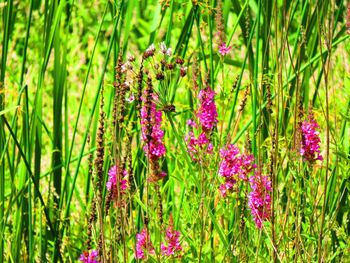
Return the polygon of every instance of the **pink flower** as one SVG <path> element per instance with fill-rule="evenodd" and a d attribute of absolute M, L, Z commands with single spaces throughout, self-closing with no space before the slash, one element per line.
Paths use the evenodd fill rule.
<path fill-rule="evenodd" d="M 144 150 L 148 155 L 151 159 L 156 160 L 165 155 L 166 151 L 165 146 L 163 142 L 164 133 L 161 129 L 162 115 L 162 111 L 157 111 L 155 102 L 156 96 L 152 96 L 152 101 L 150 107 L 150 113 L 145 105 L 141 108 L 141 123 L 142 133 L 141 138 L 145 141 L 149 141 L 144 145 Z M 145 102 L 147 94 L 141 99 Z M 148 136 L 149 130 L 150 128 L 150 139 Z"/>
<path fill-rule="evenodd" d="M 197 129 L 199 134 L 197 139 L 191 130 L 188 135 L 184 138 L 187 143 L 187 148 L 190 155 L 193 161 L 198 161 L 201 153 L 208 154 L 212 154 L 214 148 L 210 140 L 210 134 L 212 130 L 216 125 L 218 121 L 217 119 L 218 115 L 214 99 L 216 93 L 208 86 L 199 92 L 198 98 L 200 102 L 200 105 L 196 113 L 196 117 L 199 118 L 197 122 L 191 119 L 187 121 L 187 125 Z M 200 127 L 197 126 L 197 123 L 200 123 Z"/>
<path fill-rule="evenodd" d="M 251 172 L 256 168 L 256 164 L 254 162 L 254 156 L 252 155 L 248 155 L 244 154 L 242 155 L 241 156 L 241 173 L 239 174 L 239 178 L 243 180 L 248 180 L 247 175 Z"/>
<path fill-rule="evenodd" d="M 163 255 L 170 256 L 174 255 L 182 251 L 182 247 L 181 247 L 179 239 L 180 235 L 180 232 L 174 230 L 172 225 L 171 225 L 167 228 L 166 233 L 166 240 L 168 244 L 168 246 L 167 246 L 163 243 L 161 244 L 161 248 Z"/>
<path fill-rule="evenodd" d="M 135 97 L 134 94 L 131 94 L 127 99 L 126 97 L 126 101 L 130 103 L 133 103 L 131 102 L 135 101 Z"/>
<path fill-rule="evenodd" d="M 233 144 L 229 144 L 226 149 L 224 148 L 220 149 L 220 157 L 223 159 L 219 167 L 219 175 L 229 178 L 241 172 L 241 161 L 239 157 L 239 151 L 238 147 Z"/>
<path fill-rule="evenodd" d="M 252 190 L 249 195 L 248 204 L 251 210 L 252 215 L 257 227 L 260 229 L 262 227 L 262 223 L 270 218 L 271 212 L 271 199 L 270 192 L 272 191 L 270 177 L 264 176 L 257 172 L 254 176 L 250 177 L 249 181 L 251 186 Z"/>
<path fill-rule="evenodd" d="M 195 137 L 193 132 L 192 131 L 185 137 L 185 141 L 187 142 L 187 148 L 189 153 L 193 160 L 197 158 L 195 157 L 198 152 L 197 148 L 196 146 L 198 145 L 198 141 Z"/>
<path fill-rule="evenodd" d="M 225 56 L 226 55 L 230 52 L 231 48 L 231 46 L 227 46 L 226 43 L 223 42 L 219 47 L 219 52 L 221 56 Z"/>
<path fill-rule="evenodd" d="M 164 171 L 163 171 L 159 174 L 161 178 L 163 178 L 167 176 L 167 173 Z"/>
<path fill-rule="evenodd" d="M 201 133 L 198 138 L 198 144 L 201 145 L 205 145 L 209 143 L 209 141 L 205 133 Z"/>
<path fill-rule="evenodd" d="M 218 122 L 217 118 L 218 116 L 216 106 L 214 100 L 215 93 L 209 86 L 200 91 L 198 97 L 200 101 L 201 104 L 197 112 L 197 117 L 199 118 L 202 128 L 203 131 L 210 131 L 215 127 L 217 122 Z"/>
<path fill-rule="evenodd" d="M 229 144 L 226 148 L 222 148 L 220 151 L 220 156 L 222 160 L 219 166 L 219 175 L 225 178 L 225 184 L 220 185 L 219 189 L 223 197 L 226 197 L 227 193 L 228 192 L 232 191 L 238 179 L 245 181 L 249 180 L 248 179 L 248 174 L 252 172 L 256 167 L 254 163 L 254 159 L 253 155 L 241 154 L 237 146 L 233 144 Z"/>
<path fill-rule="evenodd" d="M 188 120 L 187 120 L 186 124 L 191 127 L 193 127 L 197 128 L 197 126 L 196 122 L 191 119 L 190 119 Z"/>
<path fill-rule="evenodd" d="M 198 159 L 198 153 L 203 152 L 207 154 L 212 154 L 213 150 L 213 145 L 212 145 L 207 137 L 207 135 L 203 132 L 196 138 L 193 132 L 191 131 L 185 138 L 185 139 L 187 143 L 187 148 L 192 160 L 197 161 Z"/>
<path fill-rule="evenodd" d="M 225 183 L 220 185 L 219 190 L 222 196 L 222 197 L 226 197 L 227 196 L 227 192 L 231 192 L 232 191 L 235 184 L 236 184 L 236 180 L 231 178 L 227 178 L 225 181 Z"/>
<path fill-rule="evenodd" d="M 306 160 L 311 163 L 315 162 L 317 160 L 323 160 L 323 158 L 320 153 L 320 143 L 319 132 L 316 130 L 319 129 L 319 125 L 317 123 L 314 119 L 312 115 L 308 115 L 308 120 L 304 120 L 301 126 L 302 136 L 302 143 L 300 151 L 300 153 L 304 158 Z"/>
<path fill-rule="evenodd" d="M 106 184 L 108 191 L 112 191 L 113 195 L 111 196 L 116 197 L 118 192 L 117 176 L 118 178 L 119 168 L 115 165 L 112 167 L 111 167 L 108 173 L 108 180 Z M 125 194 L 128 187 L 128 180 L 126 179 L 127 175 L 128 175 L 126 170 L 124 170 L 121 175 L 122 177 L 119 182 L 119 188 L 121 195 Z"/>
<path fill-rule="evenodd" d="M 90 253 L 86 251 L 81 254 L 79 258 L 80 261 L 86 263 L 99 263 L 98 258 L 98 251 L 96 250 L 92 250 Z"/>
<path fill-rule="evenodd" d="M 138 259 L 145 259 L 145 252 L 149 254 L 154 254 L 155 252 L 149 236 L 147 230 L 144 228 L 141 232 L 141 233 L 136 234 L 136 238 L 137 240 L 136 245 L 135 258 Z"/>

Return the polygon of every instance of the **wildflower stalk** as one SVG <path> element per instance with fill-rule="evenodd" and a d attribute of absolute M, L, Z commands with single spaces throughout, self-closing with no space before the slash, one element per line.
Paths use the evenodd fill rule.
<path fill-rule="evenodd" d="M 279 118 L 277 115 L 274 125 L 274 133 L 275 137 L 273 138 L 275 147 L 273 155 L 274 157 L 273 159 L 275 163 L 274 166 L 274 173 L 272 173 L 272 181 L 271 179 L 272 187 L 272 197 L 271 201 L 272 211 L 272 244 L 273 248 L 277 247 L 276 246 L 276 216 L 275 211 L 276 203 L 275 205 L 276 198 L 277 176 L 279 157 L 278 159 L 279 149 Z M 275 18 L 276 37 L 275 35 L 276 59 L 275 57 L 276 64 L 276 68 L 278 73 L 277 78 L 277 92 L 276 90 L 277 95 L 275 98 L 276 112 L 279 113 L 281 108 L 280 104 L 282 99 L 283 91 L 283 78 L 282 80 L 283 68 L 284 46 L 280 46 L 279 41 L 280 39 L 280 43 L 284 43 L 283 33 L 277 30 L 278 26 L 278 20 Z M 272 254 L 273 262 L 277 262 L 277 250 L 273 249 Z M 276 5 L 274 6 L 275 16 L 279 15 L 278 14 L 278 9 Z"/>
<path fill-rule="evenodd" d="M 240 213 L 239 232 L 239 242 L 240 246 L 239 257 L 241 262 L 245 262 L 247 257 L 245 251 L 245 250 L 242 245 L 244 241 L 243 240 L 244 236 L 245 238 L 245 221 L 244 217 L 245 215 L 246 205 L 248 202 L 248 192 L 246 187 L 244 190 L 244 197 L 240 199 L 241 206 Z"/>
<path fill-rule="evenodd" d="M 200 242 L 199 251 L 198 262 L 201 262 L 202 260 L 202 252 L 204 241 L 204 221 L 205 223 L 204 216 L 204 203 L 205 193 L 204 189 L 205 187 L 204 170 L 202 166 L 202 164 L 200 168 L 201 170 L 201 189 L 200 194 L 201 198 L 200 203 Z"/>
<path fill-rule="evenodd" d="M 225 42 L 226 38 L 224 22 L 222 6 L 222 1 L 220 0 L 218 0 L 217 3 L 215 20 L 216 24 L 216 26 L 218 45 L 219 45 Z"/>
<path fill-rule="evenodd" d="M 123 252 L 123 256 L 124 262 L 128 262 L 128 254 L 126 242 L 126 207 L 124 204 L 121 209 L 121 217 L 122 225 L 121 223 L 122 234 Z"/>
<path fill-rule="evenodd" d="M 153 94 L 152 85 L 152 80 L 150 76 L 148 76 L 145 94 L 144 104 L 144 108 L 146 113 L 145 126 L 144 139 L 147 146 L 148 151 L 150 151 L 151 137 L 152 129 L 151 122 L 152 92 Z M 148 236 L 149 218 L 149 184 L 152 170 L 151 169 L 151 163 L 150 154 L 147 154 L 147 169 L 145 177 L 145 181 L 146 209 L 144 217 L 144 227 L 146 230 Z M 142 79 L 143 73 L 140 68 L 139 79 L 139 93 L 142 94 Z M 149 237 L 146 241 L 146 246 L 149 247 Z M 142 112 L 140 115 L 141 125 L 143 124 L 142 119 Z M 141 95 L 139 98 L 141 104 Z"/>
<path fill-rule="evenodd" d="M 161 195 L 159 182 L 155 182 L 154 186 L 157 197 L 157 205 L 156 210 L 157 212 L 159 232 L 159 251 L 161 251 L 161 238 L 163 235 L 163 211 L 162 200 Z M 160 258 L 161 254 L 157 255 L 158 260 L 160 263 Z"/>
<path fill-rule="evenodd" d="M 259 55 L 260 46 L 259 48 L 260 41 L 256 41 L 256 52 L 254 58 L 254 71 L 250 74 L 254 73 L 254 82 L 252 86 L 251 85 L 252 103 L 252 112 L 253 128 L 252 149 L 255 158 L 258 159 L 257 137 L 256 135 L 258 127 L 257 113 L 256 115 L 258 104 L 258 79 L 259 57 L 260 53 Z M 259 0 L 258 3 L 257 23 L 255 30 L 256 30 L 256 39 L 259 39 L 260 31 L 260 23 L 261 1 L 263 0 Z"/>
<path fill-rule="evenodd" d="M 88 224 L 87 235 L 86 246 L 87 250 L 90 250 L 91 248 L 92 231 L 93 225 L 96 221 L 96 199 L 95 197 L 97 188 L 96 190 L 95 184 L 96 180 L 93 175 L 93 155 L 92 150 L 89 155 L 88 165 L 89 171 L 89 177 L 87 178 L 91 178 L 93 182 L 92 187 L 93 185 L 93 191 L 94 195 L 92 199 L 89 213 Z M 86 197 L 86 201 L 88 204 L 89 199 L 89 195 L 87 191 Z M 90 144 L 90 135 L 88 138 L 88 144 Z M 86 188 L 89 189 L 89 187 Z"/>
<path fill-rule="evenodd" d="M 227 111 L 228 111 L 231 106 L 232 101 L 232 97 L 231 94 L 232 96 L 237 88 L 237 92 L 238 90 L 238 86 L 239 76 L 236 76 L 236 77 L 233 83 L 229 95 L 230 93 L 229 99 L 228 97 L 226 105 L 225 102 L 223 106 L 222 116 L 226 116 Z M 224 137 L 224 122 L 221 122 L 220 128 L 219 131 L 219 140 L 218 144 L 221 145 L 230 143 L 231 137 L 230 133 L 226 138 L 226 143 L 223 143 Z M 219 163 L 220 154 L 219 150 L 216 155 L 216 159 L 215 163 Z"/>
<path fill-rule="evenodd" d="M 326 47 L 328 52 L 328 56 L 326 56 L 325 60 L 321 57 L 322 67 L 324 74 L 325 94 L 326 106 L 325 104 L 326 134 L 326 159 L 325 176 L 323 192 L 323 200 L 321 217 L 320 232 L 318 242 L 318 262 L 323 262 L 322 251 L 323 229 L 325 218 L 326 209 L 327 191 L 328 182 L 329 164 L 330 137 L 329 116 L 329 92 L 328 79 L 330 68 L 330 64 L 331 60 L 330 60 L 332 49 L 333 30 L 330 28 L 328 28 L 328 35 L 325 36 Z M 333 16 L 334 7 L 331 3 L 332 14 L 329 23 L 331 25 L 333 25 L 334 15 Z M 322 41 L 322 37 L 319 37 L 319 41 L 320 51 L 322 54 L 322 48 L 323 44 Z M 317 16 L 318 20 L 320 19 L 319 15 L 320 10 L 317 6 Z M 322 28 L 318 27 L 319 35 L 321 35 L 321 29 Z M 317 23 L 320 25 L 322 23 Z"/>
<path fill-rule="evenodd" d="M 140 112 L 142 104 L 142 98 L 141 100 L 142 94 L 143 84 L 144 68 L 143 70 L 144 64 L 144 59 L 142 58 L 140 66 L 139 73 L 137 75 L 137 94 L 136 101 L 137 105 L 136 108 L 139 115 L 140 113 Z"/>
<path fill-rule="evenodd" d="M 105 243 L 104 234 L 104 228 L 103 211 L 102 207 L 103 203 L 102 195 L 103 191 L 102 187 L 103 179 L 104 150 L 104 134 L 105 130 L 104 125 L 105 115 L 103 107 L 104 107 L 103 87 L 101 88 L 100 109 L 100 114 L 98 130 L 97 135 L 97 142 L 96 155 L 95 164 L 97 176 L 96 177 L 97 199 L 97 208 L 100 232 L 99 237 L 99 251 L 102 252 L 101 257 L 101 261 L 105 263 L 106 257 Z"/>
<path fill-rule="evenodd" d="M 128 134 L 128 139 L 126 151 L 127 151 L 128 173 L 127 171 L 129 178 L 130 194 L 133 195 L 135 191 L 135 180 L 133 170 L 132 164 L 133 166 L 132 157 L 132 146 L 131 148 L 132 138 L 131 131 L 129 131 Z"/>
<path fill-rule="evenodd" d="M 116 90 L 118 102 L 118 113 L 116 127 L 116 138 L 119 143 L 119 151 L 116 152 L 116 164 L 121 166 L 120 167 L 117 179 L 117 186 L 118 192 L 117 196 L 118 212 L 120 213 L 121 221 L 121 236 L 123 247 L 123 254 L 124 262 L 127 262 L 126 234 L 126 207 L 125 200 L 122 200 L 122 193 L 121 189 L 122 175 L 126 170 L 128 154 L 127 150 L 128 138 L 128 134 L 126 134 L 127 136 L 123 141 L 122 137 L 122 133 L 124 125 L 126 110 L 125 96 L 129 88 L 124 82 L 125 78 L 122 69 L 122 52 L 119 52 L 118 63 L 116 73 L 116 81 L 119 82 L 119 88 L 120 89 Z M 120 163 L 120 157 L 117 156 L 122 156 L 122 151 L 124 148 L 124 155 L 122 160 Z"/>
<path fill-rule="evenodd" d="M 272 140 L 271 150 L 270 157 L 270 176 L 269 176 L 272 183 L 272 190 L 271 211 L 271 222 L 272 228 L 271 226 L 272 236 L 272 241 L 273 247 L 277 247 L 276 242 L 276 236 L 275 215 L 275 193 L 274 189 L 275 179 L 275 173 L 277 165 L 276 162 L 277 158 L 276 145 L 277 144 L 276 139 L 278 138 L 276 132 L 276 127 L 273 127 Z M 273 253 L 273 259 L 276 260 L 275 256 L 276 258 L 277 256 L 275 250 Z"/>
<path fill-rule="evenodd" d="M 158 200 L 158 215 L 159 223 L 160 233 L 163 227 L 163 210 L 162 199 L 160 190 L 160 186 L 159 183 L 156 183 L 155 185 L 155 189 Z"/>
<path fill-rule="evenodd" d="M 234 124 L 233 128 L 232 133 L 229 132 L 226 139 L 226 144 L 230 143 L 231 140 L 236 134 L 242 114 L 247 102 L 247 99 L 249 95 L 250 87 L 251 86 L 250 83 L 248 87 L 246 87 L 246 88 L 243 99 L 242 100 L 239 107 L 238 112 L 238 116 L 236 117 L 236 121 Z"/>
<path fill-rule="evenodd" d="M 118 173 L 117 186 L 118 192 L 117 196 L 118 212 L 120 213 L 121 221 L 121 236 L 123 247 L 123 254 L 124 262 L 127 262 L 127 258 L 128 252 L 127 254 L 126 239 L 126 212 L 127 206 L 125 202 L 126 201 L 122 196 L 121 185 L 122 179 L 122 175 L 127 169 L 126 164 L 127 166 L 127 156 L 128 154 L 125 150 L 124 154 L 120 169 L 120 172 Z M 123 145 L 126 146 L 125 142 Z M 126 137 L 126 141 L 128 140 Z M 118 120 L 121 121 L 121 119 Z"/>

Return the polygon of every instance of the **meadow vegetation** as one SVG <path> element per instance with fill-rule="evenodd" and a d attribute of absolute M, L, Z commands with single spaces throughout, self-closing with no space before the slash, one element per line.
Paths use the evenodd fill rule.
<path fill-rule="evenodd" d="M 5 0 L 0 2 L 1 24 L 0 55 L 0 262 L 313 262 L 350 262 L 350 256 L 350 136 L 350 3 L 345 1 L 247 0 L 153 0 L 83 1 L 65 0 L 25 1 Z"/>

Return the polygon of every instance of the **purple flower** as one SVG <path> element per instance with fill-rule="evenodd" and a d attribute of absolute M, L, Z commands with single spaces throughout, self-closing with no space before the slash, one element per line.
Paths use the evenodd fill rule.
<path fill-rule="evenodd" d="M 98 251 L 96 250 L 92 250 L 90 253 L 86 251 L 81 254 L 79 258 L 80 261 L 86 263 L 99 263 L 98 258 Z"/>
<path fill-rule="evenodd" d="M 198 98 L 200 102 L 200 106 L 196 112 L 196 117 L 198 118 L 198 122 L 191 119 L 187 121 L 187 125 L 198 130 L 199 136 L 196 138 L 192 130 L 185 138 L 186 143 L 187 141 L 187 148 L 190 155 L 193 161 L 198 161 L 200 156 L 198 155 L 201 153 L 208 154 L 212 154 L 213 150 L 213 146 L 210 140 L 210 134 L 212 130 L 216 125 L 218 121 L 217 119 L 218 115 L 214 99 L 216 93 L 208 86 L 199 92 Z M 200 127 L 197 126 L 197 123 L 200 123 Z"/>
<path fill-rule="evenodd" d="M 164 133 L 161 129 L 162 115 L 162 111 L 157 111 L 155 101 L 153 100 L 158 99 L 153 95 L 150 107 L 150 112 L 148 112 L 147 107 L 143 106 L 141 109 L 141 123 L 142 133 L 141 138 L 148 143 L 145 143 L 144 150 L 148 155 L 151 159 L 156 160 L 165 155 L 166 151 L 165 146 L 163 142 Z M 148 95 L 146 93 L 144 98 L 143 96 L 143 101 L 146 101 L 145 97 Z M 150 136 L 146 133 L 150 132 Z"/>
<path fill-rule="evenodd" d="M 215 127 L 217 122 L 218 122 L 217 118 L 218 116 L 216 107 L 214 99 L 215 95 L 215 93 L 209 86 L 200 91 L 198 97 L 200 101 L 201 104 L 197 112 L 197 117 L 199 118 L 202 128 L 203 131 L 210 131 Z"/>
<path fill-rule="evenodd" d="M 309 115 L 307 120 L 304 120 L 301 126 L 302 135 L 302 139 L 300 153 L 303 157 L 306 160 L 311 163 L 315 162 L 317 160 L 323 160 L 323 158 L 320 153 L 320 143 L 319 132 L 316 130 L 319 129 L 319 125 L 317 123 L 314 119 L 312 115 Z"/>
<path fill-rule="evenodd" d="M 161 171 L 163 172 L 159 172 L 161 173 L 159 174 L 161 178 L 163 178 L 167 176 L 167 173 L 165 171 Z"/>
<path fill-rule="evenodd" d="M 207 137 L 206 133 L 202 132 L 197 139 L 192 131 L 185 137 L 185 141 L 187 142 L 187 148 L 190 155 L 193 161 L 197 161 L 198 159 L 197 157 L 199 152 L 204 152 L 207 154 L 212 154 L 213 150 L 213 146 L 212 144 Z"/>
<path fill-rule="evenodd" d="M 197 126 L 196 122 L 191 119 L 188 119 L 186 123 L 188 126 L 192 127 L 197 128 Z"/>
<path fill-rule="evenodd" d="M 128 187 L 128 180 L 126 179 L 128 174 L 126 170 L 124 170 L 120 176 L 122 177 L 119 182 L 119 188 L 118 190 L 117 176 L 118 178 L 119 168 L 115 165 L 111 167 L 108 173 L 108 180 L 106 184 L 108 191 L 112 191 L 113 195 L 111 196 L 116 197 L 119 191 L 121 194 L 121 195 L 125 194 Z"/>
<path fill-rule="evenodd" d="M 145 228 L 139 233 L 135 235 L 137 240 L 136 245 L 135 258 L 138 259 L 145 259 L 145 252 L 149 254 L 154 254 L 154 249 L 147 231 Z"/>
<path fill-rule="evenodd" d="M 227 178 L 225 181 L 225 183 L 220 185 L 219 190 L 222 196 L 222 197 L 226 197 L 227 196 L 227 192 L 231 192 L 232 191 L 235 184 L 236 184 L 236 180 L 231 178 Z"/>
<path fill-rule="evenodd" d="M 220 149 L 220 157 L 223 159 L 219 167 L 219 175 L 220 175 L 227 178 L 233 177 L 235 175 L 240 173 L 241 171 L 241 161 L 239 157 L 239 151 L 238 147 L 233 144 L 229 144 L 226 149 L 224 148 Z"/>
<path fill-rule="evenodd" d="M 179 239 L 180 235 L 180 232 L 174 230 L 172 225 L 171 225 L 167 228 L 166 233 L 166 240 L 168 244 L 168 246 L 166 246 L 163 242 L 161 245 L 162 254 L 168 256 L 172 256 L 182 251 L 182 247 L 181 247 Z"/>
<path fill-rule="evenodd" d="M 225 178 L 225 184 L 220 185 L 219 189 L 223 197 L 226 197 L 227 193 L 233 190 L 233 188 L 239 178 L 240 179 L 247 182 L 248 178 L 248 174 L 252 172 L 256 167 L 254 163 L 254 159 L 253 155 L 241 154 L 237 146 L 233 144 L 229 144 L 226 148 L 222 148 L 220 151 L 220 156 L 222 160 L 219 166 L 219 175 Z"/>
<path fill-rule="evenodd" d="M 198 141 L 195 137 L 193 132 L 191 131 L 185 138 L 186 143 L 187 141 L 187 148 L 190 155 L 193 160 L 196 159 L 196 156 L 198 152 L 197 148 L 198 142 Z"/>
<path fill-rule="evenodd" d="M 223 42 L 219 47 L 219 52 L 221 56 L 225 56 L 226 55 L 230 52 L 231 48 L 231 46 L 227 46 L 226 43 Z"/>
<path fill-rule="evenodd" d="M 272 191 L 270 177 L 264 176 L 257 172 L 254 176 L 250 177 L 249 181 L 251 186 L 252 190 L 249 195 L 248 200 L 248 204 L 251 210 L 252 215 L 257 227 L 260 229 L 262 227 L 262 223 L 270 218 L 271 212 L 271 199 L 270 192 Z"/>
<path fill-rule="evenodd" d="M 254 162 L 254 156 L 252 155 L 248 155 L 245 154 L 241 155 L 241 173 L 239 174 L 239 178 L 243 180 L 248 180 L 248 179 L 247 175 L 251 172 L 256 168 L 256 164 Z"/>
<path fill-rule="evenodd" d="M 133 103 L 131 102 L 135 101 L 135 97 L 134 94 L 131 94 L 127 99 L 126 97 L 126 101 L 130 103 Z"/>

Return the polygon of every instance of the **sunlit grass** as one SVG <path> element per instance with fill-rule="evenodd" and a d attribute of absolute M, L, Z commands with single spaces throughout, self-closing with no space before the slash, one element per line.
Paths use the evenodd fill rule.
<path fill-rule="evenodd" d="M 156 252 L 146 258 L 151 262 L 179 261 L 188 262 L 263 262 L 268 261 L 345 262 L 350 258 L 349 243 L 349 131 L 350 87 L 349 64 L 350 58 L 349 37 L 346 33 L 347 3 L 330 1 L 221 1 L 110 1 L 89 3 L 85 1 L 37 1 L 0 2 L 1 21 L 0 115 L 0 262 L 74 262 L 85 251 L 99 249 L 100 262 L 135 261 L 136 235 L 147 227 Z M 260 230 L 255 224 L 248 203 L 248 196 L 252 189 L 248 182 L 237 181 L 237 190 L 223 198 L 218 190 L 224 179 L 218 172 L 221 160 L 219 149 L 233 142 L 243 153 L 253 154 L 258 170 L 272 181 L 272 212 Z M 168 175 L 156 183 L 148 182 L 155 167 L 144 150 L 145 140 L 141 136 L 138 100 L 139 88 L 138 77 L 144 52 L 153 42 L 156 48 L 155 55 L 144 60 L 143 67 L 152 77 L 153 91 L 158 94 L 157 109 L 162 111 L 162 126 L 166 153 L 159 161 L 160 169 Z M 213 154 L 200 153 L 197 162 L 188 152 L 186 137 L 191 129 L 187 124 L 188 119 L 196 120 L 196 110 L 201 106 L 197 95 L 208 85 L 216 92 L 215 101 L 218 113 L 218 124 L 205 133 L 213 147 Z M 321 151 L 324 160 L 309 164 L 300 155 L 301 140 L 300 125 L 311 110 L 320 127 Z M 106 184 L 110 167 L 118 163 L 134 175 L 135 189 L 112 201 L 107 215 L 105 208 L 109 201 Z M 161 254 L 161 243 L 165 243 L 165 232 L 172 216 L 174 229 L 180 232 L 181 257 L 175 259 Z M 115 77 L 119 53 L 124 64 L 131 54 L 136 59 L 126 74 L 130 89 L 123 95 L 115 95 L 114 81 L 126 81 Z M 95 163 L 89 164 L 89 154 L 95 160 L 98 140 L 103 140 L 104 149 L 102 190 L 98 190 Z M 163 56 L 159 51 L 162 41 L 171 49 L 173 56 L 165 64 L 173 63 L 175 70 L 165 70 L 164 80 L 155 80 L 161 69 Z M 227 55 L 221 56 L 218 51 L 222 35 L 231 49 Z M 104 138 L 97 138 L 102 109 L 105 113 Z M 119 109 L 124 104 L 123 121 L 114 117 L 113 108 Z M 146 87 L 147 73 L 143 72 L 143 91 Z M 96 221 L 89 219 L 93 210 L 97 211 Z M 176 58 L 184 58 L 184 65 L 176 64 Z M 137 98 L 132 102 L 125 101 L 133 95 Z M 192 65 L 198 63 L 198 74 Z M 103 96 L 104 106 L 99 108 Z M 196 137 L 202 131 L 198 127 Z"/>

